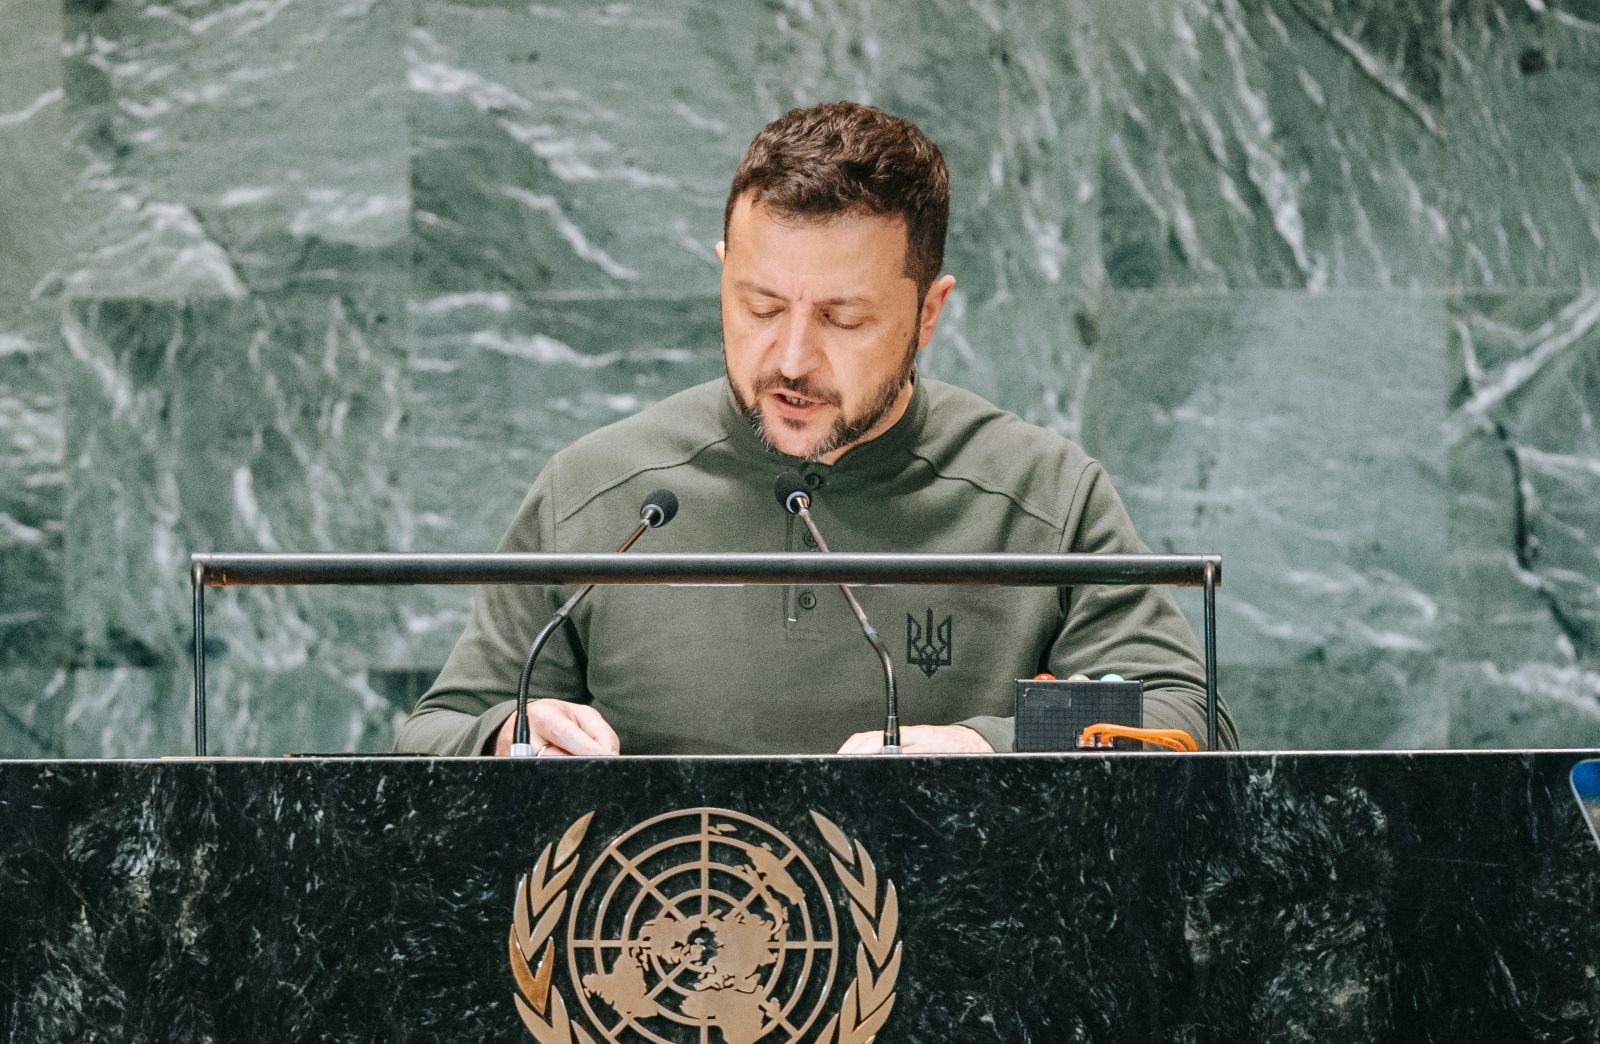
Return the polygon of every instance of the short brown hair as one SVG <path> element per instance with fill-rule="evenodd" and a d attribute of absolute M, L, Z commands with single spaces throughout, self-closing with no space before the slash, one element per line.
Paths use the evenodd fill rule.
<path fill-rule="evenodd" d="M 905 274 L 917 284 L 919 300 L 940 272 L 943 261 L 950 195 L 948 170 L 938 147 L 913 123 L 864 104 L 836 102 L 794 109 L 765 126 L 751 142 L 733 178 L 724 212 L 724 240 L 737 199 L 746 193 L 780 215 L 817 218 L 860 213 L 903 217 L 908 232 Z"/>

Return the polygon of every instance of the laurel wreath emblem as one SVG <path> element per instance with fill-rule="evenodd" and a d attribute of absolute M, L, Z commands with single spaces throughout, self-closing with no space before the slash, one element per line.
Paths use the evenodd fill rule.
<path fill-rule="evenodd" d="M 826 1025 L 818 1039 L 825 1044 L 865 1044 L 873 1039 L 891 1012 L 895 998 L 893 990 L 900 970 L 901 947 L 898 942 L 898 898 L 892 881 L 885 881 L 880 898 L 876 869 L 867 851 L 822 815 L 812 810 L 812 819 L 832 852 L 830 858 L 835 871 L 850 897 L 852 918 L 860 941 L 856 953 L 857 976 L 847 989 L 841 1011 Z"/>
<path fill-rule="evenodd" d="M 812 810 L 811 817 L 828 848 L 833 869 L 849 897 L 851 917 L 859 940 L 855 955 L 856 975 L 846 989 L 841 1009 L 829 1019 L 816 1039 L 817 1044 L 869 1044 L 892 1012 L 901 959 L 898 900 L 892 880 L 880 883 L 874 863 L 865 849 L 824 816 Z M 572 1021 L 560 990 L 552 987 L 556 956 L 554 933 L 567 909 L 569 882 L 577 867 L 577 854 L 594 815 L 592 811 L 572 823 L 556 843 L 544 846 L 533 868 L 518 881 L 513 921 L 508 938 L 509 961 L 516 987 L 513 1000 L 525 1026 L 539 1044 L 594 1044 L 593 1036 Z"/>
<path fill-rule="evenodd" d="M 576 854 L 594 814 L 590 812 L 571 824 L 554 846 L 546 845 L 532 870 L 519 880 L 509 941 L 510 964 L 517 988 L 514 998 L 519 1014 L 532 1036 L 542 1044 L 593 1044 L 592 1038 L 580 1027 L 572 1025 L 560 992 L 551 988 L 555 959 L 555 944 L 552 936 L 566 907 L 568 883 L 577 866 Z"/>

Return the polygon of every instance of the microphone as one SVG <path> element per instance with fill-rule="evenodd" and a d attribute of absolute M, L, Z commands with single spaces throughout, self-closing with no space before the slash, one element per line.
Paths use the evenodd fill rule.
<path fill-rule="evenodd" d="M 891 754 L 904 753 L 900 741 L 896 694 L 892 658 L 881 638 L 869 622 L 863 609 L 846 584 L 840 584 L 839 588 L 858 621 L 867 640 L 879 657 L 884 675 L 886 708 L 882 753 Z M 807 527 L 818 549 L 826 554 L 829 550 L 809 511 L 811 496 L 800 475 L 791 469 L 777 475 L 774 487 L 775 496 L 782 507 L 788 512 L 799 516 Z"/>
<path fill-rule="evenodd" d="M 511 757 L 529 757 L 533 754 L 527 708 L 531 676 L 537 657 L 557 628 L 568 619 L 575 607 L 596 586 L 591 583 L 583 586 L 560 607 L 534 640 L 519 679 L 513 736 L 510 753 Z M 618 548 L 618 552 L 627 552 L 647 528 L 660 528 L 672 520 L 679 508 L 678 498 L 670 490 L 658 489 L 647 496 L 641 505 L 639 522 Z"/>

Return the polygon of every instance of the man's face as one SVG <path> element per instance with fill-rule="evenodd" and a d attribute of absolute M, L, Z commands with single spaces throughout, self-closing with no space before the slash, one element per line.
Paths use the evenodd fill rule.
<path fill-rule="evenodd" d="M 745 197 L 738 201 L 729 222 L 728 242 L 717 247 L 724 263 L 721 292 L 725 365 L 736 400 L 759 434 L 779 452 L 832 464 L 850 447 L 881 435 L 904 414 L 912 392 L 908 379 L 917 350 L 926 345 L 954 278 L 943 276 L 920 302 L 914 281 L 905 274 L 906 226 L 900 217 L 840 216 L 815 220 L 782 218 Z"/>

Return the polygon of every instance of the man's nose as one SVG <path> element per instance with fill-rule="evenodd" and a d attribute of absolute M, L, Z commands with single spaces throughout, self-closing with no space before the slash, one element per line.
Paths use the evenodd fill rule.
<path fill-rule="evenodd" d="M 817 343 L 817 332 L 811 318 L 796 308 L 785 315 L 778 331 L 778 340 L 776 345 L 777 367 L 784 377 L 795 379 L 805 376 L 817 368 L 822 358 Z"/>

